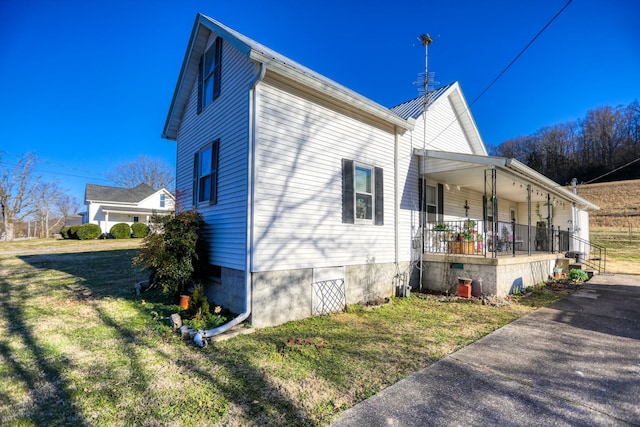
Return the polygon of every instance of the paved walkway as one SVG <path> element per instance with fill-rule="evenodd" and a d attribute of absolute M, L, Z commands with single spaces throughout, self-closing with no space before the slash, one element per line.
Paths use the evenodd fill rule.
<path fill-rule="evenodd" d="M 348 410 L 334 423 L 335 427 L 356 426 L 640 426 L 640 276 L 614 275 L 610 276 L 596 276 L 577 292 L 508 325 L 402 381 Z"/>

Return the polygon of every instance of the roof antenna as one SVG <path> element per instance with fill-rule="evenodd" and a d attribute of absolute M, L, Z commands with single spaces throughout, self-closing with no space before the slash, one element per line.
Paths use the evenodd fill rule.
<path fill-rule="evenodd" d="M 428 47 L 433 41 L 432 37 L 427 33 L 419 35 L 418 39 L 425 48 L 425 65 L 424 72 L 418 74 L 418 80 L 414 83 L 418 87 L 418 91 L 420 95 L 425 95 L 434 90 L 433 84 L 437 84 L 437 82 L 433 81 L 435 76 L 435 72 L 428 72 Z M 426 95 L 425 97 L 425 103 L 426 101 Z"/>

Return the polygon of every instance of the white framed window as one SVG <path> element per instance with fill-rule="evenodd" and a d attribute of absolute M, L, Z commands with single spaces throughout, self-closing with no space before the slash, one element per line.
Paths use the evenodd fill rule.
<path fill-rule="evenodd" d="M 160 196 L 160 207 L 163 208 L 165 207 L 166 203 L 166 195 L 163 193 L 161 193 Z"/>
<path fill-rule="evenodd" d="M 354 162 L 353 160 L 343 159 L 342 164 L 343 191 L 342 195 L 343 207 L 342 223 L 372 223 L 376 225 L 383 225 L 384 221 L 383 198 L 384 198 L 383 185 L 383 172 L 382 168 L 374 167 Z"/>
<path fill-rule="evenodd" d="M 206 145 L 194 154 L 193 185 L 192 184 L 193 205 L 196 206 L 202 203 L 207 203 L 214 206 L 217 202 L 218 161 L 219 151 L 219 140 L 215 141 Z"/>
<path fill-rule="evenodd" d="M 355 165 L 355 220 L 367 220 L 371 221 L 373 217 L 373 206 L 374 202 L 373 195 L 373 168 L 359 165 Z"/>
<path fill-rule="evenodd" d="M 437 187 L 433 185 L 426 184 L 425 200 L 427 217 L 427 222 L 437 222 Z"/>
<path fill-rule="evenodd" d="M 214 42 L 205 52 L 200 61 L 198 85 L 198 113 L 202 111 L 203 109 L 220 95 L 221 84 L 222 58 L 222 48 L 223 42 L 222 38 L 217 37 Z"/>

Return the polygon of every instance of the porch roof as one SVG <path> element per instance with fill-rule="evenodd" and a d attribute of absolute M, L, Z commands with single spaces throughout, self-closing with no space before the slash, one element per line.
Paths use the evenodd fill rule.
<path fill-rule="evenodd" d="M 104 205 L 102 205 L 101 208 L 103 212 L 110 213 L 115 213 L 137 215 L 165 215 L 171 213 L 171 211 L 164 209 L 158 209 L 144 208 L 133 206 Z"/>
<path fill-rule="evenodd" d="M 532 202 L 547 202 L 547 193 L 552 197 L 558 198 L 572 202 L 583 208 L 599 210 L 598 206 L 580 197 L 564 187 L 532 169 L 515 159 L 493 156 L 488 156 L 423 149 L 414 149 L 414 154 L 423 158 L 420 173 L 444 184 L 465 188 L 481 193 L 485 193 L 485 170 L 496 169 L 496 192 L 499 197 L 508 199 L 517 202 L 527 202 L 527 185 L 531 185 L 532 189 L 531 198 Z"/>

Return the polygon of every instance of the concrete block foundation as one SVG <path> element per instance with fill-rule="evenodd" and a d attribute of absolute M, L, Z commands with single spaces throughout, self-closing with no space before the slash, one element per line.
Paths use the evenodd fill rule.
<path fill-rule="evenodd" d="M 562 258 L 561 254 L 536 254 L 529 256 L 490 258 L 467 256 L 460 256 L 429 254 L 423 256 L 423 273 L 422 284 L 424 288 L 439 292 L 455 294 L 457 290 L 457 277 L 465 276 L 473 278 L 473 285 L 474 295 L 479 295 L 480 279 L 482 279 L 482 293 L 486 295 L 495 295 L 501 297 L 540 283 L 552 276 L 557 258 Z"/>
<path fill-rule="evenodd" d="M 395 294 L 395 288 L 400 282 L 397 272 L 408 271 L 409 263 L 400 263 L 399 269 L 394 263 L 353 265 L 325 268 L 256 272 L 251 274 L 252 296 L 250 324 L 255 327 L 275 326 L 290 321 L 303 319 L 312 316 L 314 300 L 317 304 L 318 295 L 314 296 L 314 282 L 330 280 L 338 280 L 340 284 L 344 283 L 344 304 L 366 303 L 389 297 Z M 206 287 L 209 300 L 221 305 L 236 313 L 241 313 L 244 309 L 245 276 L 243 271 L 223 268 L 221 278 L 211 280 Z M 406 273 L 406 283 L 409 284 L 409 273 Z"/>

